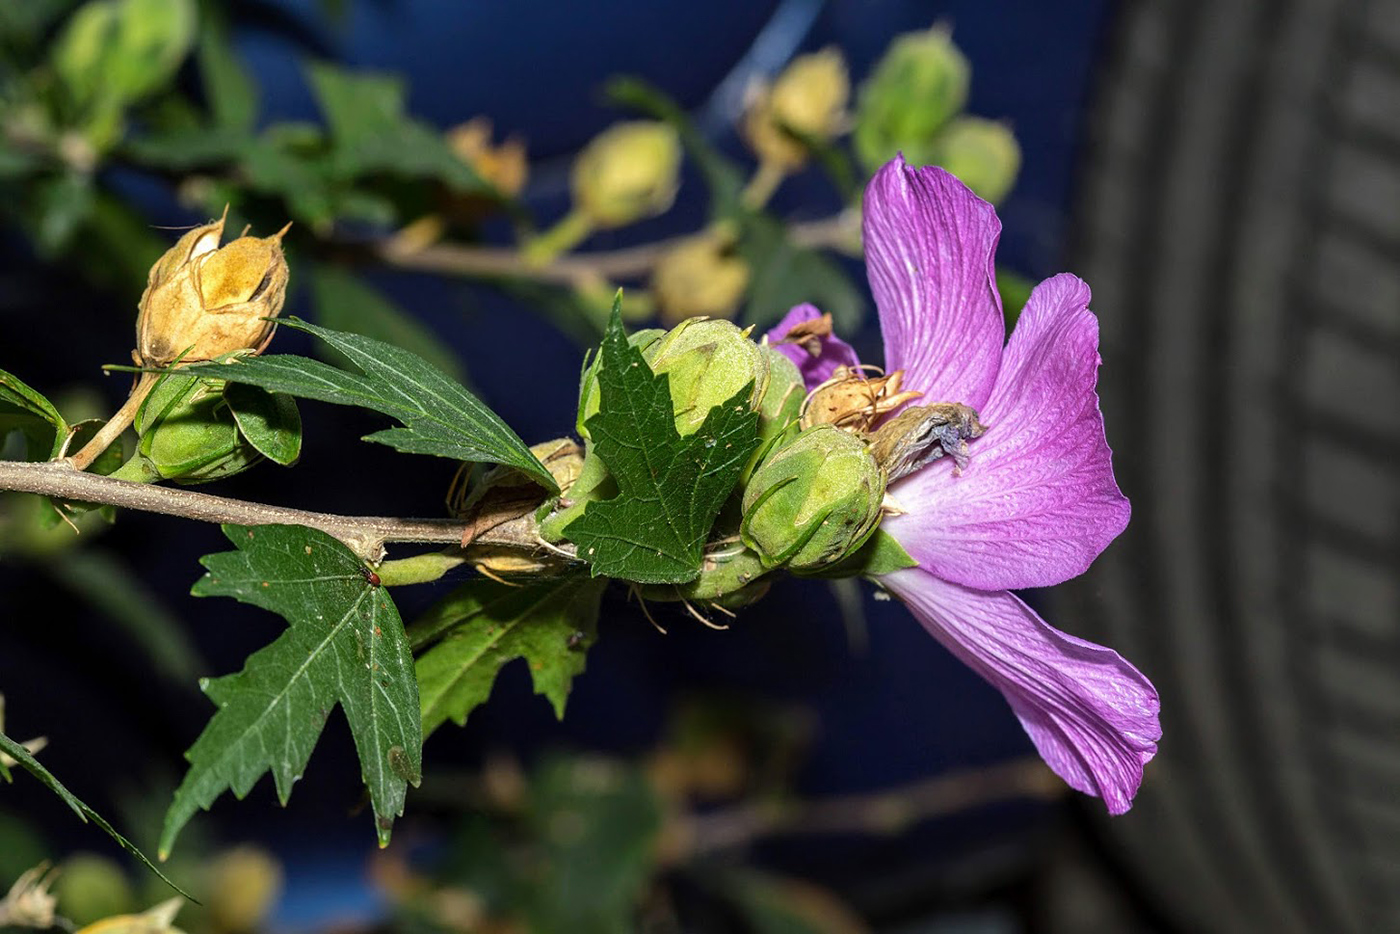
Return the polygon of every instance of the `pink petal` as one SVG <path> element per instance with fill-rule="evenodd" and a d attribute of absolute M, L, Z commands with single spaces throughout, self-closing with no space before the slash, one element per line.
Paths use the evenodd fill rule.
<path fill-rule="evenodd" d="M 943 458 L 890 488 L 890 497 L 909 514 L 887 519 L 884 526 L 921 565 L 940 577 L 983 590 L 1018 589 L 1052 585 L 1079 575 L 1127 525 L 1131 508 L 1115 482 L 1096 391 L 1098 324 L 1088 307 L 1090 292 L 1081 279 L 1062 274 L 1040 284 L 1033 292 L 1007 346 L 995 388 L 980 413 L 986 434 L 969 442 L 969 463 L 958 477 L 951 458 Z"/>
<path fill-rule="evenodd" d="M 787 314 L 766 336 L 768 343 L 796 364 L 809 390 L 830 378 L 837 366 L 859 366 L 859 361 L 853 348 L 834 335 L 822 338 L 820 344 L 823 352 L 818 356 L 813 356 L 802 347 L 794 344 L 778 344 L 796 324 L 821 317 L 821 312 L 813 305 L 805 303 L 794 307 Z"/>
<path fill-rule="evenodd" d="M 993 259 L 1001 228 L 993 208 L 946 171 L 935 166 L 917 169 L 907 166 L 899 156 L 879 170 L 866 188 L 864 203 L 864 246 L 869 280 L 879 312 L 888 371 L 906 370 L 905 387 L 924 392 L 926 402 L 961 402 L 980 410 L 989 396 L 999 370 L 1005 326 L 994 276 Z"/>
<path fill-rule="evenodd" d="M 1127 812 L 1141 782 L 1145 764 L 1153 758 L 1161 735 L 1158 694 L 1149 680 L 1114 651 L 1056 630 L 1011 593 L 978 591 L 943 581 L 919 567 L 884 575 L 879 581 L 902 599 L 929 632 L 950 651 L 1002 692 L 1048 766 L 1074 789 L 1101 797 L 1111 815 Z"/>

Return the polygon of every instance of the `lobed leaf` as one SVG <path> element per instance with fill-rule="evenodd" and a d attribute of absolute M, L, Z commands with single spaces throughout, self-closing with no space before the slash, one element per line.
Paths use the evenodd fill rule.
<path fill-rule="evenodd" d="M 228 525 L 223 530 L 238 549 L 201 559 L 208 572 L 192 589 L 196 596 L 223 595 L 276 612 L 287 620 L 289 628 L 271 644 L 250 656 L 241 672 L 200 683 L 219 709 L 186 755 L 191 765 L 166 815 L 160 850 L 166 856 L 179 831 L 198 809 L 206 809 L 227 789 L 242 799 L 264 773 L 271 770 L 281 803 L 287 802 L 294 782 L 301 776 L 329 714 L 338 702 L 344 710 L 361 762 L 381 845 L 387 845 L 394 817 L 402 814 L 407 785 L 417 785 L 421 775 L 421 729 L 418 694 L 409 646 L 398 611 L 386 591 L 370 582 L 358 557 L 324 532 L 297 526 L 273 525 L 252 528 Z"/>
<path fill-rule="evenodd" d="M 578 546 L 579 557 L 589 562 L 593 575 L 651 584 L 688 582 L 700 574 L 703 545 L 723 503 L 734 490 L 745 462 L 758 445 L 758 414 L 749 407 L 752 382 L 709 412 L 699 429 L 684 438 L 676 431 L 668 376 L 653 373 L 639 350 L 628 344 L 617 301 L 600 353 L 602 364 L 599 374 L 600 410 L 586 422 L 597 453 L 620 488 L 618 497 L 589 504 L 582 516 L 565 527 L 564 534 Z"/>
<path fill-rule="evenodd" d="M 472 580 L 450 594 L 412 627 L 409 635 L 416 647 L 436 641 L 416 662 L 425 736 L 449 719 L 463 726 L 470 712 L 487 700 L 500 669 L 512 660 L 523 657 L 529 665 L 536 693 L 546 696 L 561 719 L 573 678 L 584 671 L 586 650 L 595 637 L 599 603 L 606 582 L 571 576 L 524 587 L 505 585 L 485 579 Z"/>
<path fill-rule="evenodd" d="M 387 444 L 401 451 L 441 456 L 467 461 L 510 465 L 535 479 L 551 492 L 559 491 L 555 480 L 519 437 L 494 413 L 463 387 L 416 354 L 382 341 L 312 325 L 291 317 L 282 324 L 314 334 L 358 368 L 359 374 L 294 354 L 237 358 L 228 364 L 204 364 L 188 367 L 189 371 L 234 382 L 253 384 L 274 392 L 338 404 L 355 405 L 390 415 L 405 425 L 368 435 L 364 440 Z"/>

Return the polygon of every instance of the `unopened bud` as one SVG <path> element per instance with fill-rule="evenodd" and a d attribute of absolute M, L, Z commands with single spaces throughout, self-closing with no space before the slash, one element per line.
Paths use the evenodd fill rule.
<path fill-rule="evenodd" d="M 939 139 L 934 161 L 952 173 L 980 197 L 994 204 L 999 203 L 1011 189 L 1019 174 L 1021 155 L 1019 144 L 1010 128 L 1001 122 L 971 117 L 962 117 L 952 122 Z"/>
<path fill-rule="evenodd" d="M 652 286 L 663 320 L 672 325 L 689 318 L 699 316 L 732 318 L 747 287 L 750 277 L 748 263 L 734 252 L 732 242 L 718 235 L 703 234 L 684 240 L 661 257 L 653 274 Z"/>
<path fill-rule="evenodd" d="M 913 165 L 934 163 L 934 144 L 939 131 L 966 105 L 970 76 L 969 62 L 953 43 L 946 27 L 938 27 L 897 37 L 862 86 L 856 114 L 853 138 L 857 155 L 867 170 L 872 172 L 900 152 Z"/>
<path fill-rule="evenodd" d="M 678 186 L 681 157 L 679 141 L 675 130 L 663 123 L 647 121 L 618 123 L 596 137 L 581 152 L 573 165 L 572 190 L 576 209 L 596 227 L 605 228 L 621 226 L 662 213 L 671 206 Z"/>
<path fill-rule="evenodd" d="M 159 477 L 189 484 L 213 481 L 241 472 L 261 460 L 263 456 L 243 438 L 232 412 L 223 397 L 224 382 L 172 374 L 166 376 L 144 401 L 135 419 L 135 428 L 139 436 L 138 451 Z"/>
<path fill-rule="evenodd" d="M 241 237 L 220 247 L 226 218 L 187 232 L 152 268 L 141 300 L 137 326 L 137 355 L 142 365 L 164 367 L 179 359 L 183 362 L 207 361 L 237 351 L 261 352 L 270 339 L 275 325 L 265 319 L 274 317 L 282 310 L 289 274 L 280 243 L 286 228 L 269 238 Z"/>
<path fill-rule="evenodd" d="M 885 487 L 884 474 L 860 438 L 827 424 L 808 429 L 766 457 L 743 492 L 741 536 L 745 544 L 756 552 L 767 567 L 786 566 L 795 572 L 816 571 L 857 551 L 878 526 Z"/>
<path fill-rule="evenodd" d="M 214 930 L 231 934 L 259 930 L 264 924 L 282 888 L 283 874 L 280 865 L 265 849 L 244 845 L 217 855 L 207 867 L 207 909 Z"/>
<path fill-rule="evenodd" d="M 743 130 L 749 145 L 762 160 L 787 168 L 798 168 L 806 162 L 808 151 L 803 138 L 825 141 L 834 137 L 841 131 L 850 91 L 849 80 L 845 62 L 838 50 L 830 48 L 794 59 L 770 87 L 755 93 L 745 114 Z"/>
<path fill-rule="evenodd" d="M 751 409 L 757 409 L 770 381 L 769 355 L 732 322 L 716 319 L 692 318 L 680 324 L 643 350 L 644 359 L 656 374 L 667 374 L 677 429 L 682 436 L 696 432 L 712 408 L 727 401 L 747 385 L 752 385 L 747 402 Z"/>
<path fill-rule="evenodd" d="M 758 406 L 759 416 L 759 444 L 741 473 L 739 485 L 745 484 L 763 458 L 797 432 L 806 391 L 802 375 L 791 359 L 771 346 L 761 347 L 768 359 L 769 381 Z"/>
<path fill-rule="evenodd" d="M 54 888 L 58 912 L 76 925 L 86 925 L 114 915 L 126 914 L 135 910 L 136 898 L 126 874 L 120 865 L 107 857 L 91 853 L 78 853 L 62 862 Z"/>

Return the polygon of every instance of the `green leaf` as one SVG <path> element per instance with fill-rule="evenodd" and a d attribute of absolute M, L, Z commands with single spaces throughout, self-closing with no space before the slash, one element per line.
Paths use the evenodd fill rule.
<path fill-rule="evenodd" d="M 302 425 L 297 407 L 293 398 L 285 394 L 268 392 L 256 386 L 241 384 L 227 384 L 223 396 L 244 439 L 261 454 L 279 465 L 289 466 L 299 458 L 302 440 Z"/>
<path fill-rule="evenodd" d="M 258 92 L 256 84 L 235 53 L 226 13 L 221 4 L 206 2 L 200 8 L 201 27 L 197 51 L 201 82 L 215 123 L 219 126 L 244 131 L 250 130 L 256 121 L 258 109 Z"/>
<path fill-rule="evenodd" d="M 590 563 L 592 574 L 643 583 L 684 583 L 700 575 L 703 544 L 725 500 L 734 490 L 745 462 L 759 443 L 757 428 L 759 415 L 748 406 L 752 383 L 710 411 L 698 430 L 684 438 L 676 431 L 668 376 L 654 374 L 638 349 L 629 345 L 621 320 L 618 300 L 600 351 L 602 366 L 598 375 L 601 409 L 586 422 L 597 452 L 621 490 L 616 498 L 589 504 L 582 516 L 564 528 L 565 535 L 577 544 L 579 556 Z"/>
<path fill-rule="evenodd" d="M 410 637 L 416 648 L 438 639 L 416 662 L 425 736 L 449 719 L 462 726 L 472 710 L 486 701 L 501 667 L 519 657 L 528 662 L 536 693 L 546 696 L 561 719 L 573 678 L 584 671 L 586 650 L 595 637 L 599 602 L 606 582 L 571 576 L 525 587 L 505 585 L 485 579 L 473 580 L 455 590 L 411 627 Z"/>
<path fill-rule="evenodd" d="M 912 558 L 897 540 L 882 530 L 877 529 L 870 539 L 856 553 L 833 565 L 826 566 L 817 572 L 801 576 L 829 579 L 838 579 L 861 576 L 873 578 L 899 570 L 917 566 L 918 562 Z"/>
<path fill-rule="evenodd" d="M 166 816 L 159 850 L 167 855 L 177 834 L 197 809 L 206 808 L 226 789 L 242 799 L 266 770 L 272 772 L 280 801 L 285 805 L 335 704 L 342 705 L 360 758 L 381 845 L 387 845 L 394 817 L 402 814 L 407 784 L 419 784 L 421 773 L 421 722 L 411 654 L 399 614 L 387 592 L 369 581 L 357 556 L 328 534 L 304 527 L 277 525 L 250 528 L 228 525 L 223 530 L 238 549 L 201 559 L 208 572 L 192 589 L 196 596 L 224 595 L 276 612 L 288 621 L 289 627 L 276 641 L 248 657 L 242 672 L 200 683 L 219 709 L 186 755 L 191 765 Z"/>
<path fill-rule="evenodd" d="M 68 432 L 68 425 L 56 408 L 47 398 L 11 373 L 0 369 L 0 435 L 17 429 L 23 432 L 29 445 L 30 460 L 43 460 L 56 456 Z"/>
<path fill-rule="evenodd" d="M 323 340 L 362 372 L 356 373 L 293 354 L 238 358 L 229 364 L 205 364 L 188 367 L 188 371 L 236 382 L 249 383 L 276 392 L 337 404 L 356 405 L 393 416 L 406 427 L 386 429 L 367 436 L 364 440 L 387 444 L 401 451 L 442 456 L 466 461 L 496 463 L 514 467 L 537 480 L 551 492 L 558 492 L 557 483 L 520 438 L 494 413 L 463 387 L 417 355 L 396 346 L 366 337 L 314 326 L 294 317 L 282 320 L 282 325 L 309 332 Z"/>
<path fill-rule="evenodd" d="M 312 290 L 319 322 L 322 326 L 383 340 L 416 354 L 454 379 L 461 381 L 464 375 L 456 355 L 429 329 L 416 319 L 402 311 L 359 277 L 339 267 L 320 265 L 312 270 Z M 329 362 L 341 365 L 348 361 L 344 356 L 332 353 Z"/>
<path fill-rule="evenodd" d="M 741 197 L 746 177 L 737 164 L 720 153 L 708 140 L 679 105 L 661 90 L 638 78 L 630 77 L 613 78 L 605 87 L 605 93 L 610 100 L 668 123 L 676 130 L 683 146 L 698 167 L 710 192 L 712 219 L 730 218 L 745 212 Z"/>
<path fill-rule="evenodd" d="M 857 330 L 864 313 L 865 303 L 861 293 L 838 263 L 817 251 L 792 243 L 783 223 L 768 215 L 754 214 L 746 217 L 742 223 L 738 249 L 753 271 L 748 300 L 742 315 L 745 324 L 754 326 L 761 330 L 777 322 L 793 305 L 809 302 L 832 314 L 839 331 L 852 333 Z"/>
<path fill-rule="evenodd" d="M 189 50 L 195 36 L 196 18 L 193 0 L 95 0 L 84 5 L 68 20 L 53 46 L 51 63 L 72 99 L 82 107 L 94 103 L 119 108 L 141 99 L 166 83 L 172 77 Z"/>
<path fill-rule="evenodd" d="M 24 746 L 0 732 L 0 750 L 32 774 L 57 795 L 86 823 L 89 819 L 120 845 L 124 849 L 138 859 L 174 890 L 194 902 L 192 897 L 167 877 L 140 850 L 117 831 L 100 815 L 70 792 L 59 780 L 34 758 Z"/>
<path fill-rule="evenodd" d="M 1002 303 L 1006 329 L 1008 333 L 1013 329 L 1036 283 L 1032 280 L 1015 272 L 997 270 L 996 283 Z"/>
<path fill-rule="evenodd" d="M 490 194 L 495 190 L 453 152 L 439 132 L 405 114 L 405 86 L 401 78 L 387 74 L 367 72 L 351 73 L 329 63 L 310 63 L 307 68 L 309 81 L 328 123 L 334 145 L 332 160 L 337 175 L 345 178 L 376 172 L 437 179 L 460 191 Z"/>

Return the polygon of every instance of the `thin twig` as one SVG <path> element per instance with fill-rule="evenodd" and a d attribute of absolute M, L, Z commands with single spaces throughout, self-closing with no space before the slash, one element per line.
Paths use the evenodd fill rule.
<path fill-rule="evenodd" d="M 457 520 L 335 515 L 249 502 L 183 489 L 161 487 L 80 472 L 63 462 L 40 463 L 0 461 L 0 489 L 38 494 L 171 515 L 200 521 L 246 525 L 293 524 L 318 529 L 340 540 L 367 561 L 379 562 L 385 542 L 409 542 L 447 544 L 460 543 L 467 523 Z M 511 534 L 511 529 L 504 527 L 476 538 L 474 545 L 531 550 L 536 546 Z"/>
<path fill-rule="evenodd" d="M 897 833 L 923 821 L 996 802 L 1020 799 L 1051 800 L 1066 794 L 1066 787 L 1039 759 L 1029 757 L 985 768 L 971 769 L 873 793 L 844 795 L 803 801 L 751 803 L 689 817 L 683 838 L 688 841 L 687 852 L 693 855 L 730 849 L 777 836 Z"/>
<path fill-rule="evenodd" d="M 480 247 L 443 243 L 415 249 L 399 247 L 389 240 L 377 248 L 376 255 L 385 262 L 399 268 L 459 276 L 521 278 L 572 285 L 600 280 L 613 281 L 634 280 L 644 277 L 664 255 L 693 234 L 623 249 L 578 253 L 562 256 L 545 265 L 530 265 L 516 248 Z M 795 244 L 805 247 L 841 248 L 858 242 L 859 225 L 858 214 L 847 211 L 819 220 L 790 225 L 789 234 Z"/>

